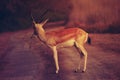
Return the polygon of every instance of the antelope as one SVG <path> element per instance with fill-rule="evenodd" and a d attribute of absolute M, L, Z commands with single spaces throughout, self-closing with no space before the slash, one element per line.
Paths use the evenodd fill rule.
<path fill-rule="evenodd" d="M 44 21 L 40 23 L 36 23 L 32 17 L 34 25 L 34 33 L 36 33 L 36 34 L 40 41 L 41 41 L 47 45 L 53 52 L 53 56 L 56 69 L 56 73 L 60 72 L 59 71 L 58 55 L 58 53 L 57 49 L 64 47 L 68 47 L 75 46 L 78 51 L 82 50 L 81 51 L 83 52 L 79 54 L 83 54 L 84 58 L 84 67 L 82 71 L 84 72 L 86 71 L 87 57 L 87 52 L 85 48 L 84 49 L 84 44 L 87 42 L 91 43 L 90 42 L 90 38 L 88 37 L 88 33 L 83 30 L 79 28 L 69 28 L 57 30 L 52 31 L 48 32 L 45 31 L 43 27 L 47 22 L 49 20 L 47 19 Z M 75 71 L 78 72 L 76 71 L 80 70 L 80 64 L 79 62 L 78 67 Z"/>

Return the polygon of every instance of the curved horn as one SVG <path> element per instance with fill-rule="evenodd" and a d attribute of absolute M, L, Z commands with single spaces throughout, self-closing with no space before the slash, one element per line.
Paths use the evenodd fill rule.
<path fill-rule="evenodd" d="M 49 19 L 50 18 L 46 19 L 43 23 L 42 21 L 42 25 L 46 24 Z"/>
<path fill-rule="evenodd" d="M 33 21 L 34 24 L 36 24 L 36 23 L 32 15 L 32 14 L 31 12 L 31 17 Z"/>

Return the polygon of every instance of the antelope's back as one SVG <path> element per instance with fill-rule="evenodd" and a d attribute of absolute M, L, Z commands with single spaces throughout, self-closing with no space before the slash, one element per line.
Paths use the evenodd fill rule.
<path fill-rule="evenodd" d="M 48 39 L 52 38 L 51 39 L 52 41 L 53 39 L 55 43 L 60 43 L 71 39 L 75 39 L 77 35 L 81 35 L 82 37 L 82 34 L 87 33 L 85 31 L 79 28 L 66 28 L 68 29 L 64 29 L 52 31 L 46 33 Z"/>

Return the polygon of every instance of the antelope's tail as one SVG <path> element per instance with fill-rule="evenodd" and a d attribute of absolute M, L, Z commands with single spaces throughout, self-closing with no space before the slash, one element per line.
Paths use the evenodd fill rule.
<path fill-rule="evenodd" d="M 88 35 L 87 43 L 91 45 L 91 39 Z"/>

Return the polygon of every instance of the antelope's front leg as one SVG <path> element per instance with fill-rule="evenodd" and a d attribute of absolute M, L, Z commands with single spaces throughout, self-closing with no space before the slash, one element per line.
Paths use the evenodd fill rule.
<path fill-rule="evenodd" d="M 57 50 L 55 45 L 54 47 L 52 47 L 53 52 L 53 56 L 55 63 L 56 69 L 56 73 L 58 73 L 59 69 L 58 59 L 58 55 Z"/>

